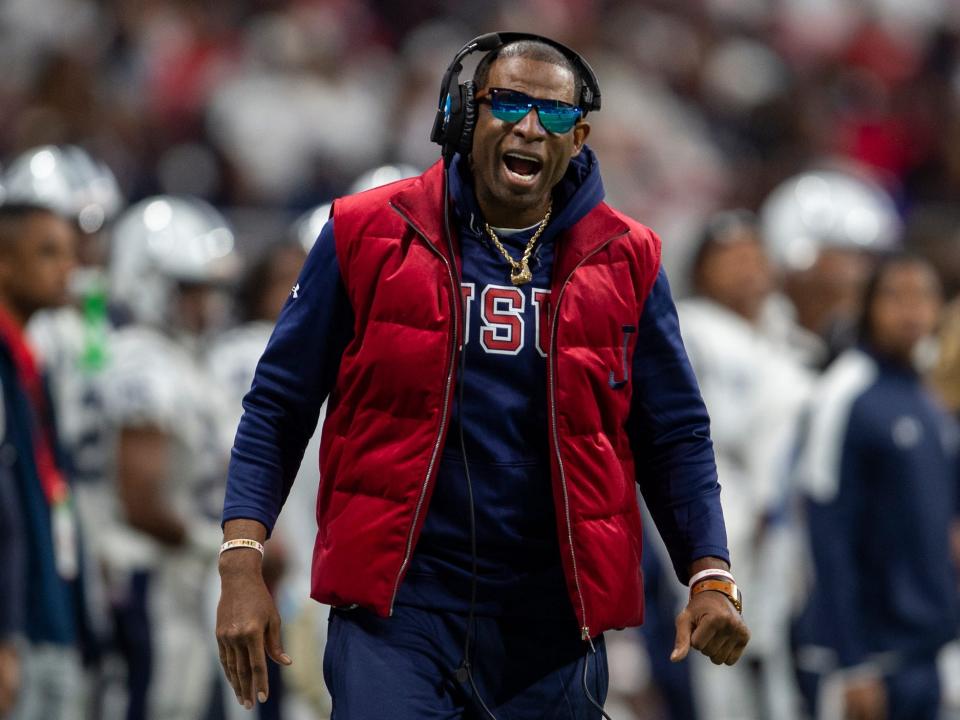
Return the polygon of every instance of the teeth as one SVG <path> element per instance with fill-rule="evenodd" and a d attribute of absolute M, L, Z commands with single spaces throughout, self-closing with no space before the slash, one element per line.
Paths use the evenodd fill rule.
<path fill-rule="evenodd" d="M 510 151 L 512 152 L 505 153 L 505 156 L 511 156 L 523 160 L 531 161 L 535 162 L 539 164 L 541 162 L 539 158 L 535 156 L 527 155 L 520 153 Z"/>

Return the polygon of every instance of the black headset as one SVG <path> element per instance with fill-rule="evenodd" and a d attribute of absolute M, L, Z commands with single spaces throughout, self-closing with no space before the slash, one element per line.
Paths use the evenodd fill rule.
<path fill-rule="evenodd" d="M 585 112 L 600 110 L 601 98 L 598 80 L 590 65 L 575 51 L 558 42 L 536 34 L 513 32 L 496 32 L 477 36 L 460 49 L 445 72 L 441 83 L 437 113 L 431 133 L 431 140 L 441 145 L 444 162 L 448 164 L 455 153 L 467 154 L 471 151 L 473 135 L 477 117 L 475 98 L 476 87 L 473 79 L 463 83 L 458 82 L 463 59 L 472 52 L 490 52 L 517 41 L 537 41 L 553 47 L 571 61 L 580 76 L 581 92 L 576 104 Z"/>

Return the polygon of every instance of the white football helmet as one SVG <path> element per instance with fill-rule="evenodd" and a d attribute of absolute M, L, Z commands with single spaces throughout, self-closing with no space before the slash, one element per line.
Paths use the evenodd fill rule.
<path fill-rule="evenodd" d="M 777 266 L 788 271 L 805 270 L 814 264 L 822 248 L 831 247 L 876 252 L 890 250 L 899 246 L 902 224 L 892 199 L 881 186 L 869 180 L 841 170 L 832 169 L 804 172 L 786 180 L 769 195 L 760 210 L 761 230 L 770 257 Z"/>
<path fill-rule="evenodd" d="M 83 232 L 89 234 L 97 232 L 119 212 L 125 202 L 115 176 L 106 164 L 95 159 L 83 148 L 71 145 L 61 146 L 48 145 L 30 149 L 14 159 L 3 175 L 4 203 L 26 203 L 43 206 L 77 222 Z"/>
<path fill-rule="evenodd" d="M 230 282 L 237 276 L 240 266 L 233 233 L 226 219 L 208 203 L 197 198 L 154 195 L 129 208 L 117 221 L 113 229 L 110 280 L 112 297 L 127 307 L 138 321 L 160 326 L 167 320 L 171 297 L 177 283 L 218 284 Z"/>

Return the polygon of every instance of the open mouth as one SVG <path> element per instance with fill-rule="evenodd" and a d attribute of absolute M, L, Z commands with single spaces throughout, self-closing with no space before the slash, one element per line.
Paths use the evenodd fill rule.
<path fill-rule="evenodd" d="M 517 177 L 525 181 L 533 180 L 541 170 L 543 165 L 542 161 L 533 156 L 514 152 L 508 152 L 503 155 L 503 162 L 508 172 Z"/>

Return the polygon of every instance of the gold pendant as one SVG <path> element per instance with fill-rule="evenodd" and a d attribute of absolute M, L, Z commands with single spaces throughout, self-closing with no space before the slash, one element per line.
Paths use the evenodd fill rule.
<path fill-rule="evenodd" d="M 527 283 L 532 280 L 532 274 L 527 264 L 524 262 L 519 270 L 513 269 L 510 276 L 511 281 L 516 287 Z"/>

